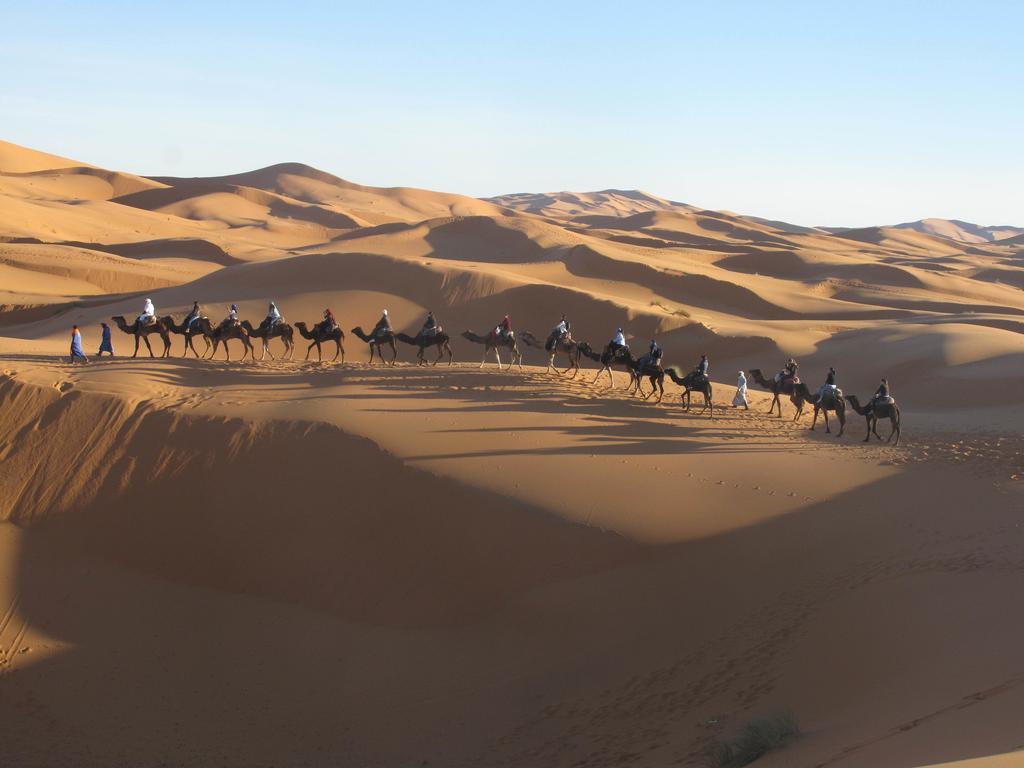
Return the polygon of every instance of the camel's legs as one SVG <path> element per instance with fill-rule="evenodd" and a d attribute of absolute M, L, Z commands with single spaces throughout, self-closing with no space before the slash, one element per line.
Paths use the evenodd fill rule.
<path fill-rule="evenodd" d="M 142 336 L 142 339 L 146 346 L 148 350 L 151 357 L 155 357 L 150 343 L 147 336 Z"/>
<path fill-rule="evenodd" d="M 393 355 L 390 365 L 392 367 L 394 366 L 397 359 L 397 346 L 393 338 L 390 343 L 392 349 Z"/>
<path fill-rule="evenodd" d="M 500 371 L 502 366 L 501 362 L 499 350 L 495 346 L 494 351 L 496 358 L 497 364 Z M 511 366 L 511 361 L 510 363 L 510 368 Z"/>

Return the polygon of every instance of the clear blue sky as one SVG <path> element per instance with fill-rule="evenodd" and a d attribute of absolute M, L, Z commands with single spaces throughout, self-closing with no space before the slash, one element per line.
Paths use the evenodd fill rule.
<path fill-rule="evenodd" d="M 557 2 L 450 2 L 266 3 L 0 2 L 0 138 L 93 163 L 144 174 L 209 175 L 246 170 L 282 161 L 301 161 L 364 184 L 417 186 L 483 196 L 508 192 L 637 188 L 694 204 L 810 224 L 864 225 L 940 216 L 993 224 L 1024 224 L 1024 2 Z"/>

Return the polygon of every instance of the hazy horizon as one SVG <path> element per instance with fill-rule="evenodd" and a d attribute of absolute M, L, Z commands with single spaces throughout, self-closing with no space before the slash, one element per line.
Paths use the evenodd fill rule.
<path fill-rule="evenodd" d="M 670 200 L 811 226 L 865 226 L 945 217 L 990 226 L 1024 224 L 1018 183 L 1024 164 L 1019 145 L 1024 108 L 1019 103 L 1024 57 L 1015 38 L 1024 10 L 1007 3 L 865 4 L 853 11 L 798 3 L 717 7 L 662 3 L 624 14 L 617 5 L 519 3 L 508 12 L 458 3 L 428 10 L 401 2 L 356 9 L 315 3 L 287 9 L 264 4 L 138 8 L 125 3 L 45 4 L 4 10 L 7 27 L 18 32 L 0 54 L 6 109 L 4 139 L 94 164 L 149 176 L 215 176 L 294 160 L 366 185 L 419 187 L 485 197 L 522 192 L 639 189 Z"/>

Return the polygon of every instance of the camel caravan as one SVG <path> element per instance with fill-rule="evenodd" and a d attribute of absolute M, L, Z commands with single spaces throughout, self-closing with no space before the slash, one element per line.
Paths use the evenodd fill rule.
<path fill-rule="evenodd" d="M 296 332 L 309 342 L 304 359 L 308 361 L 315 347 L 318 361 L 323 361 L 322 345 L 333 343 L 336 350 L 331 362 L 345 362 L 344 335 L 331 309 L 325 309 L 322 318 L 311 327 L 304 322 L 287 323 L 273 301 L 269 303 L 267 316 L 257 326 L 238 318 L 237 306 L 232 304 L 225 318 L 216 325 L 204 314 L 198 302 L 179 324 L 170 316 L 157 316 L 151 299 L 146 299 L 143 311 L 130 326 L 123 315 L 111 318 L 120 330 L 134 337 L 134 359 L 142 342 L 155 358 L 149 337 L 156 334 L 164 344 L 160 357 L 170 357 L 171 334 L 184 336 L 184 358 L 191 352 L 197 359 L 213 359 L 222 344 L 226 360 L 231 360 L 228 341 L 239 340 L 243 350 L 241 359 L 255 359 L 253 339 L 261 341 L 261 359 L 276 359 L 268 342 L 279 338 L 284 346 L 283 359 L 292 360 Z M 613 370 L 628 373 L 627 391 L 646 400 L 657 394 L 656 403 L 662 402 L 666 376 L 684 389 L 681 398 L 685 412 L 690 410 L 693 392 L 703 396 L 703 412 L 714 418 L 713 388 L 709 376 L 709 360 L 705 354 L 691 371 L 662 364 L 663 351 L 654 338 L 645 353 L 636 358 L 627 343 L 622 328 L 599 350 L 572 337 L 571 326 L 565 314 L 544 340 L 525 330 L 520 337 L 525 346 L 543 350 L 547 357 L 547 371 L 575 378 L 579 372 L 581 359 L 586 358 L 600 364 L 592 386 L 607 373 L 609 389 L 615 386 Z M 880 419 L 889 419 L 891 429 L 886 441 L 898 446 L 901 432 L 900 411 L 884 378 L 871 399 L 863 405 L 855 395 L 846 396 L 836 384 L 836 369 L 830 368 L 824 383 L 814 391 L 800 379 L 798 363 L 790 358 L 778 373 L 768 378 L 759 367 L 740 373 L 732 406 L 748 408 L 746 376 L 773 395 L 768 412 L 782 417 L 782 396 L 786 396 L 795 407 L 794 422 L 802 416 L 807 405 L 813 406 L 812 431 L 822 415 L 826 433 L 832 433 L 830 413 L 839 423 L 838 438 L 844 435 L 848 406 L 866 419 L 866 443 L 873 437 L 882 440 L 876 428 Z M 394 331 L 387 309 L 369 332 L 356 325 L 350 332 L 368 345 L 370 366 L 378 359 L 382 365 L 394 367 L 398 354 L 397 342 L 415 347 L 417 364 L 435 366 L 446 356 L 450 367 L 454 359 L 450 338 L 430 311 L 416 336 Z M 484 335 L 464 330 L 462 338 L 485 347 L 479 368 L 483 368 L 492 352 L 499 370 L 522 369 L 522 354 L 509 315 Z M 197 336 L 206 344 L 201 355 L 193 342 Z M 563 370 L 555 364 L 561 357 L 567 363 Z M 502 352 L 507 352 L 508 366 L 502 364 Z M 428 350 L 436 355 L 428 361 Z"/>

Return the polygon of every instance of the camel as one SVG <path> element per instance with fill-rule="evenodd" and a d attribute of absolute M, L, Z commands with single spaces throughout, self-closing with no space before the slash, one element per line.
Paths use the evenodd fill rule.
<path fill-rule="evenodd" d="M 369 345 L 370 353 L 369 364 L 372 366 L 375 352 L 384 365 L 388 365 L 383 356 L 383 349 L 384 345 L 389 345 L 392 350 L 392 358 L 390 365 L 394 366 L 397 356 L 397 347 L 395 343 L 395 333 L 389 330 L 379 335 L 368 335 L 364 333 L 361 327 L 357 325 L 351 332 Z"/>
<path fill-rule="evenodd" d="M 258 327 L 254 328 L 248 320 L 243 320 L 241 324 L 251 338 L 261 338 L 262 346 L 261 362 L 269 351 L 272 359 L 276 359 L 269 348 L 269 340 L 273 338 L 281 338 L 284 344 L 286 358 L 291 359 L 294 350 L 293 329 L 291 325 L 282 321 L 277 323 L 271 327 L 265 318 Z"/>
<path fill-rule="evenodd" d="M 161 357 L 169 357 L 171 345 L 167 326 L 162 318 L 155 319 L 155 322 L 141 325 L 137 319 L 130 327 L 126 322 L 125 317 L 119 315 L 111 318 L 121 331 L 134 336 L 135 346 L 132 358 L 136 358 L 139 348 L 140 336 L 149 351 L 151 357 L 155 357 L 148 336 L 155 333 L 159 334 L 164 344 L 164 351 Z"/>
<path fill-rule="evenodd" d="M 550 349 L 547 344 L 543 342 L 531 333 L 527 331 L 522 333 L 522 339 L 527 346 L 544 349 L 549 355 L 547 371 L 554 370 L 561 374 L 565 374 L 572 370 L 574 374 L 569 378 L 575 378 L 579 371 L 580 349 L 580 344 L 568 337 L 556 339 Z M 554 364 L 555 357 L 559 353 L 565 354 L 568 359 L 568 367 L 563 371 L 558 371 Z"/>
<path fill-rule="evenodd" d="M 634 369 L 636 364 L 627 347 L 618 355 L 614 354 L 608 345 L 601 354 L 597 352 L 587 343 L 582 341 L 579 345 L 579 350 L 582 355 L 602 365 L 592 383 L 596 384 L 603 373 L 608 372 L 610 387 L 614 387 L 613 369 L 618 366 L 625 370 L 630 376 L 630 381 L 626 389 L 632 388 L 635 383 Z"/>
<path fill-rule="evenodd" d="M 248 355 L 255 360 L 253 347 L 246 329 L 240 323 L 225 321 L 216 327 L 211 334 L 213 341 L 213 349 L 210 355 L 210 359 L 214 359 L 219 345 L 223 344 L 225 350 L 226 360 L 230 361 L 230 353 L 227 341 L 233 339 L 238 339 L 242 341 L 244 349 L 241 361 Z"/>
<path fill-rule="evenodd" d="M 879 418 L 890 418 L 892 429 L 886 442 L 890 442 L 895 435 L 894 446 L 899 444 L 901 433 L 901 415 L 899 407 L 895 402 L 884 404 L 877 404 L 873 406 L 861 406 L 857 397 L 849 394 L 845 399 L 859 415 L 865 416 L 867 423 L 868 432 L 864 442 L 868 442 L 872 433 L 881 440 L 880 436 L 877 432 L 877 423 Z"/>
<path fill-rule="evenodd" d="M 846 414 L 846 405 L 845 400 L 841 392 L 837 396 L 830 391 L 824 398 L 820 398 L 817 392 L 812 393 L 804 382 L 797 382 L 793 398 L 798 404 L 798 416 L 802 413 L 804 401 L 814 405 L 814 411 L 812 423 L 810 430 L 814 431 L 819 412 L 823 413 L 827 433 L 831 433 L 828 414 L 830 410 L 835 412 L 840 424 L 840 430 L 837 437 L 842 437 L 845 429 Z"/>
<path fill-rule="evenodd" d="M 164 322 L 171 333 L 185 336 L 185 344 L 183 357 L 187 357 L 188 351 L 191 350 L 197 358 L 205 358 L 211 348 L 210 340 L 215 330 L 207 317 L 200 317 L 191 324 L 187 324 L 183 321 L 180 325 L 175 323 L 172 316 L 165 316 L 159 319 Z M 202 357 L 195 348 L 193 340 L 195 336 L 201 336 L 207 345 Z"/>
<path fill-rule="evenodd" d="M 704 395 L 705 405 L 701 413 L 710 409 L 710 418 L 713 418 L 714 409 L 712 395 L 712 385 L 708 377 L 701 375 L 696 371 L 690 371 L 684 375 L 679 367 L 667 367 L 664 372 L 676 383 L 684 387 L 684 391 L 681 398 L 685 404 L 685 411 L 690 411 L 691 392 L 695 391 L 700 392 Z"/>
<path fill-rule="evenodd" d="M 303 338 L 311 341 L 307 348 L 305 360 L 308 360 L 312 349 L 316 347 L 318 354 L 318 361 L 322 361 L 322 355 L 321 344 L 332 340 L 336 345 L 336 353 L 331 362 L 337 361 L 339 354 L 344 364 L 345 354 L 343 345 L 344 334 L 340 327 L 336 325 L 330 330 L 325 329 L 322 322 L 314 325 L 311 332 L 306 323 L 301 321 L 295 323 L 295 328 Z"/>
<path fill-rule="evenodd" d="M 425 349 L 429 347 L 437 347 L 437 356 L 431 365 L 435 366 L 446 352 L 449 359 L 449 367 L 453 362 L 453 354 L 450 344 L 450 337 L 439 328 L 434 335 L 424 336 L 422 332 L 415 337 L 402 333 L 396 334 L 396 340 L 418 347 L 417 359 L 419 365 L 426 365 Z"/>
<path fill-rule="evenodd" d="M 647 362 L 642 365 L 644 358 L 634 360 L 627 351 L 631 365 L 631 371 L 635 385 L 632 393 L 639 394 L 645 401 L 657 390 L 659 394 L 657 404 L 662 401 L 664 394 L 664 385 L 665 371 L 660 364 Z M 643 378 L 648 378 L 653 386 L 651 392 L 645 394 L 642 388 L 642 382 Z"/>
<path fill-rule="evenodd" d="M 768 414 L 773 414 L 776 405 L 778 405 L 779 417 L 782 418 L 780 395 L 789 395 L 792 403 L 797 407 L 797 412 L 794 418 L 795 421 L 802 414 L 802 405 L 793 397 L 796 385 L 800 383 L 798 378 L 791 378 L 787 377 L 779 381 L 765 379 L 761 369 L 754 368 L 749 371 L 749 375 L 757 384 L 773 393 L 773 397 Z"/>
<path fill-rule="evenodd" d="M 488 353 L 493 350 L 500 371 L 502 369 L 499 348 L 504 347 L 510 351 L 511 359 L 508 366 L 508 370 L 516 363 L 522 370 L 522 354 L 518 347 L 514 334 L 506 336 L 493 331 L 485 337 L 468 330 L 461 333 L 462 337 L 473 343 L 486 345 L 480 368 L 484 367 Z"/>

